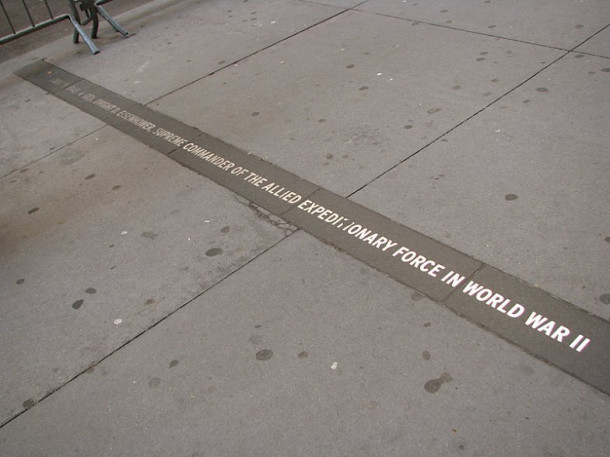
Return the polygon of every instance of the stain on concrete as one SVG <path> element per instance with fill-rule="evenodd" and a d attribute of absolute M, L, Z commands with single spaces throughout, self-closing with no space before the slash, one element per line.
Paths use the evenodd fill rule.
<path fill-rule="evenodd" d="M 217 256 L 223 254 L 223 250 L 219 248 L 212 248 L 205 252 L 205 254 L 206 256 L 211 257 Z"/>
<path fill-rule="evenodd" d="M 156 239 L 158 236 L 158 234 L 151 231 L 147 231 L 142 233 L 141 232 L 141 237 L 146 238 L 152 240 Z"/>
<path fill-rule="evenodd" d="M 273 351 L 269 349 L 264 349 L 256 353 L 256 359 L 260 361 L 266 361 L 272 358 L 273 356 Z"/>
<path fill-rule="evenodd" d="M 452 381 L 452 377 L 447 373 L 443 373 L 439 378 L 429 380 L 425 383 L 424 388 L 428 393 L 434 393 L 438 392 L 443 384 Z"/>

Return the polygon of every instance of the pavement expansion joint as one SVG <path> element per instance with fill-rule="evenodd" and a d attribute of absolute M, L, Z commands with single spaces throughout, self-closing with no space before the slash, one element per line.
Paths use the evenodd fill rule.
<path fill-rule="evenodd" d="M 436 27 L 468 33 L 504 40 L 535 46 L 563 51 L 570 51 L 570 49 L 538 43 L 532 41 L 522 40 L 490 33 L 485 33 L 481 31 L 471 30 L 439 23 L 430 22 L 423 20 L 414 19 L 387 13 L 375 12 L 364 10 L 357 10 L 361 12 L 369 13 L 394 19 L 399 20 L 407 21 L 417 25 L 422 24 L 427 26 Z M 588 40 L 586 40 L 578 45 L 572 49 L 574 49 Z M 359 4 L 351 9 L 354 9 L 363 4 Z M 598 33 L 605 29 L 601 29 Z"/>
<path fill-rule="evenodd" d="M 440 134 L 436 137 L 407 157 L 385 170 L 381 173 L 373 178 L 363 185 L 349 194 L 348 198 L 352 197 L 372 183 L 398 167 L 406 161 L 416 156 L 469 121 L 478 116 L 497 103 L 502 100 L 537 76 L 544 71 L 573 52 L 574 51 L 567 51 L 549 63 L 515 86 L 506 91 L 486 105 Z"/>
<path fill-rule="evenodd" d="M 19 76 L 162 153 L 184 166 L 212 180 L 238 195 L 239 202 L 245 204 L 261 218 L 281 228 L 287 236 L 299 228 L 451 309 L 459 315 L 520 347 L 530 354 L 566 372 L 606 394 L 610 394 L 610 323 L 455 249 L 336 194 L 197 129 L 112 92 L 44 61 L 39 61 L 16 72 Z"/>

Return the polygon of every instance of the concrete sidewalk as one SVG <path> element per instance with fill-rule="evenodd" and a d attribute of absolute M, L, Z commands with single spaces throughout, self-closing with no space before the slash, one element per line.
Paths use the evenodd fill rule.
<path fill-rule="evenodd" d="M 192 1 L 156 0 L 117 17 L 133 35 L 126 40 L 102 26 L 97 57 L 65 38 L 1 64 L 0 206 L 0 456 L 488 456 L 606 456 L 610 447 L 609 311 L 610 299 L 610 130 L 610 3 L 603 0 L 458 1 L 376 0 L 228 0 Z M 198 146 L 228 160 L 213 169 Z M 31 64 L 45 70 L 22 78 L 13 73 Z M 236 169 L 264 170 L 244 182 Z M 351 231 L 357 221 L 368 233 Z"/>

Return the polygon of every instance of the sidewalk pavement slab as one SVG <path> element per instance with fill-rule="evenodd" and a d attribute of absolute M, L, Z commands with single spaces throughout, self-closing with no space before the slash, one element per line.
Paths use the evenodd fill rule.
<path fill-rule="evenodd" d="M 484 266 L 463 253 L 454 251 L 439 242 L 398 224 L 349 200 L 315 186 L 271 164 L 219 140 L 202 134 L 190 143 L 184 137 L 176 140 L 185 147 L 171 153 L 170 157 L 313 235 L 424 294 L 428 297 L 442 302 L 462 316 L 488 329 L 608 394 L 610 377 L 610 359 L 606 350 L 610 342 L 610 328 L 608 321 L 602 320 L 553 297 L 541 289 L 525 284 L 517 278 Z M 105 106 L 97 116 L 105 120 L 110 112 L 117 114 L 111 125 L 163 153 L 179 146 L 170 141 L 159 144 L 160 137 L 153 133 L 156 124 L 158 132 L 167 132 L 164 128 L 187 132 L 193 128 L 128 100 L 117 100 L 119 107 L 106 101 L 120 96 L 98 86 L 94 94 L 79 89 L 90 82 L 83 80 L 54 94 L 87 112 L 93 107 Z M 37 72 L 32 75 L 29 67 L 20 72 L 41 87 L 55 92 L 57 84 L 63 85 L 64 79 L 58 80 L 56 75 L 65 71 L 45 63 L 33 65 Z M 133 104 L 128 109 L 139 114 L 138 126 L 124 120 L 121 109 L 123 103 Z M 549 321 L 548 325 L 536 324 L 537 332 L 532 327 L 539 314 Z M 461 292 L 454 289 L 474 273 Z M 482 281 L 484 285 L 476 292 L 474 284 Z M 65 79 L 75 79 L 74 75 L 67 73 Z M 176 127 L 167 127 L 166 122 Z"/>
<path fill-rule="evenodd" d="M 145 16 L 131 27 L 136 27 L 137 33 L 128 39 L 116 41 L 93 59 L 84 59 L 77 54 L 66 58 L 61 58 L 61 67 L 119 94 L 141 103 L 147 103 L 163 95 L 174 91 L 247 56 L 299 32 L 342 11 L 340 8 L 295 0 L 285 1 L 280 9 L 273 0 L 260 0 L 253 2 L 216 0 L 203 2 L 181 2 L 173 8 L 169 8 L 158 15 Z"/>
<path fill-rule="evenodd" d="M 562 55 L 561 51 L 421 24 L 416 26 L 407 21 L 367 13 L 350 11 L 311 29 L 311 33 L 302 34 L 264 51 L 234 67 L 230 67 L 151 104 L 152 108 L 159 110 L 248 151 L 319 185 L 344 196 L 354 192 L 471 116 Z M 189 103 L 196 98 L 201 103 Z"/>
<path fill-rule="evenodd" d="M 606 456 L 609 443 L 607 425 L 608 397 L 541 362 L 375 271 L 304 234 L 297 232 L 129 345 L 0 430 L 0 450 L 5 457 L 43 455 L 106 457 L 132 455 L 312 456 L 379 455 L 480 455 L 514 456 L 571 455 Z"/>
<path fill-rule="evenodd" d="M 162 154 L 6 73 L 41 58 L 203 131 L 228 143 L 326 188 L 499 269 L 537 294 L 549 292 L 608 321 L 608 222 L 607 147 L 608 3 L 536 0 L 531 2 L 371 0 L 348 12 L 358 1 L 240 0 L 156 1 L 118 21 L 135 34 L 127 40 L 101 26 L 101 54 L 92 57 L 83 43 L 57 42 L 0 67 L 0 109 L 8 129 L 0 133 L 3 159 L 22 146 L 0 169 L 0 315 L 0 456 L 328 455 L 447 456 L 606 456 L 609 445 L 608 396 L 356 260 L 273 217 L 212 182 L 180 166 Z M 494 269 L 485 265 L 473 278 L 483 277 Z"/>
<path fill-rule="evenodd" d="M 285 236 L 283 228 L 271 224 L 229 192 L 109 127 L 105 127 L 25 169 L 0 181 L 3 202 L 0 212 L 1 265 L 0 272 L 0 303 L 3 318 L 0 322 L 1 355 L 0 392 L 0 423 L 4 423 L 112 352 L 273 245 Z"/>
<path fill-rule="evenodd" d="M 355 200 L 397 221 L 429 235 L 504 271 L 518 277 L 605 319 L 610 319 L 608 306 L 603 297 L 609 293 L 608 274 L 610 267 L 608 232 L 610 217 L 607 207 L 607 197 L 610 193 L 607 114 L 610 108 L 610 73 L 601 70 L 609 63 L 604 59 L 580 54 L 570 54 L 419 154 L 376 181 L 355 196 Z"/>
<path fill-rule="evenodd" d="M 574 1 L 570 0 L 513 0 L 509 2 L 492 0 L 467 0 L 458 2 L 450 0 L 429 1 L 413 0 L 377 0 L 364 3 L 357 9 L 418 21 L 427 22 L 441 26 L 552 47 L 567 49 L 572 49 L 608 25 L 610 17 L 610 4 L 605 0 Z"/>

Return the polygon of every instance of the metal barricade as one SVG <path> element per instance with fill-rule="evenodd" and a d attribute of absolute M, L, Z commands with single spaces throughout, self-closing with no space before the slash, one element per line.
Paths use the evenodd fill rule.
<path fill-rule="evenodd" d="M 54 14 L 53 9 L 58 8 L 58 0 L 53 1 L 54 5 L 52 10 L 49 0 L 0 0 L 0 9 L 4 18 L 0 31 L 0 44 L 3 44 L 64 20 L 69 20 L 74 28 L 73 40 L 76 44 L 81 36 L 93 54 L 97 54 L 99 50 L 92 40 L 97 37 L 100 16 L 110 24 L 114 30 L 128 37 L 128 32 L 119 25 L 106 11 L 102 5 L 112 0 L 60 0 L 63 4 L 68 6 L 69 13 Z M 92 22 L 92 32 L 90 37 L 85 31 L 83 26 Z M 83 12 L 83 20 L 79 11 Z"/>

